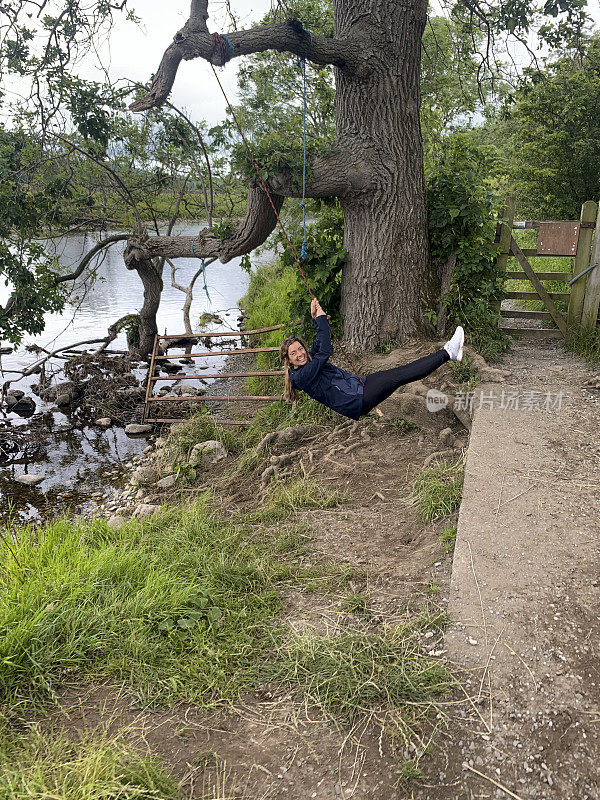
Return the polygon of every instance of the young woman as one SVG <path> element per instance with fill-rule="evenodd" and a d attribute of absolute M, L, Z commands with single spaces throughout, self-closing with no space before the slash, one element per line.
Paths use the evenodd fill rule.
<path fill-rule="evenodd" d="M 388 397 L 400 386 L 427 376 L 448 360 L 461 361 L 464 339 L 464 329 L 459 326 L 450 340 L 438 351 L 403 366 L 376 372 L 360 378 L 328 362 L 332 349 L 327 316 L 317 300 L 313 299 L 311 306 L 311 313 L 316 331 L 316 340 L 309 352 L 302 338 L 290 337 L 281 342 L 280 353 L 285 371 L 284 399 L 292 403 L 298 399 L 298 390 L 303 390 L 311 397 L 337 412 L 355 420 L 366 414 Z"/>

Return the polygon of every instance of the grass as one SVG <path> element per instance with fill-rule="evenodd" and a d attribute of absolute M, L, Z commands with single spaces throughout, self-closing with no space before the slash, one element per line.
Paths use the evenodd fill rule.
<path fill-rule="evenodd" d="M 459 384 L 459 389 L 463 391 L 469 391 L 475 388 L 480 379 L 479 370 L 474 366 L 468 353 L 464 352 L 461 362 L 450 362 L 450 366 L 453 377 Z"/>
<path fill-rule="evenodd" d="M 406 759 L 396 773 L 399 786 L 405 786 L 416 780 L 421 780 L 425 777 L 422 771 L 418 766 L 418 762 L 414 759 Z"/>
<path fill-rule="evenodd" d="M 446 553 L 453 552 L 455 546 L 457 531 L 457 525 L 448 525 L 443 528 L 440 537 L 440 541 Z"/>
<path fill-rule="evenodd" d="M 104 520 L 56 520 L 43 529 L 28 527 L 15 530 L 2 540 L 0 552 L 2 591 L 0 598 L 0 697 L 8 706 L 29 705 L 49 699 L 62 679 L 74 674 L 83 679 L 104 678 L 127 682 L 146 701 L 163 702 L 185 700 L 208 706 L 236 696 L 241 689 L 254 685 L 259 666 L 273 647 L 273 623 L 281 611 L 280 585 L 294 580 L 310 591 L 328 591 L 346 585 L 355 575 L 347 566 L 323 562 L 310 565 L 290 560 L 310 537 L 304 526 L 292 523 L 269 531 L 263 523 L 287 521 L 301 508 L 328 508 L 337 505 L 344 497 L 309 479 L 301 478 L 273 484 L 260 512 L 219 517 L 209 491 L 188 504 L 172 508 L 150 521 L 131 520 L 118 531 L 110 530 Z"/>
<path fill-rule="evenodd" d="M 579 331 L 571 335 L 565 342 L 566 349 L 574 353 L 588 362 L 589 366 L 594 366 L 600 363 L 600 325 L 595 330 Z"/>
<path fill-rule="evenodd" d="M 345 610 L 352 614 L 360 615 L 366 613 L 368 606 L 368 598 L 363 592 L 355 592 L 347 594 L 343 601 L 343 606 Z"/>
<path fill-rule="evenodd" d="M 0 797 L 5 800 L 118 800 L 183 800 L 185 796 L 178 786 L 178 782 L 156 759 L 136 753 L 120 739 L 111 739 L 106 735 L 86 736 L 73 742 L 58 732 L 49 732 L 44 735 L 35 729 L 21 735 L 6 729 L 0 732 Z"/>
<path fill-rule="evenodd" d="M 301 477 L 286 481 L 275 481 L 269 486 L 268 503 L 275 509 L 287 512 L 293 512 L 305 508 L 313 508 L 328 509 L 338 505 L 347 499 L 346 495 L 336 490 L 330 490 L 314 479 L 307 477 Z"/>
<path fill-rule="evenodd" d="M 381 633 L 359 633 L 340 631 L 335 635 L 319 635 L 313 632 L 292 635 L 284 645 L 279 660 L 265 666 L 264 674 L 269 679 L 300 691 L 310 704 L 329 714 L 340 714 L 352 721 L 365 712 L 384 709 L 402 713 L 395 715 L 396 726 L 408 733 L 410 726 L 410 706 L 414 703 L 428 703 L 445 691 L 451 683 L 449 673 L 440 662 L 428 657 L 421 648 L 421 638 L 426 629 L 431 627 L 431 621 L 426 615 L 417 620 L 392 628 Z"/>
<path fill-rule="evenodd" d="M 170 430 L 161 457 L 162 462 L 174 470 L 180 465 L 188 462 L 192 448 L 199 442 L 214 440 L 221 442 L 228 451 L 240 452 L 243 447 L 243 434 L 226 427 L 219 426 L 210 413 L 204 409 L 200 409 L 175 428 Z"/>
<path fill-rule="evenodd" d="M 442 461 L 423 470 L 418 474 L 414 482 L 412 497 L 419 510 L 421 521 L 425 523 L 448 517 L 460 506 L 464 474 L 464 457 L 455 462 Z"/>
<path fill-rule="evenodd" d="M 262 544 L 242 519 L 221 520 L 212 511 L 208 492 L 190 505 L 172 509 L 151 522 L 131 521 L 118 531 L 111 531 L 101 519 L 90 524 L 59 519 L 42 530 L 27 528 L 14 531 L 14 558 L 3 546 L 3 590 L 0 600 L 0 698 L 10 705 L 29 704 L 48 698 L 62 679 L 74 673 L 81 678 L 104 677 L 128 682 L 144 699 L 167 702 L 181 698 L 205 705 L 231 697 L 255 680 L 258 665 L 270 646 L 269 630 L 281 607 L 277 583 L 290 578 L 290 568 L 272 558 L 268 542 Z"/>
<path fill-rule="evenodd" d="M 400 434 L 406 434 L 410 432 L 415 430 L 419 430 L 419 427 L 415 424 L 408 421 L 402 418 L 394 418 L 390 421 L 396 429 Z"/>
<path fill-rule="evenodd" d="M 334 412 L 301 392 L 295 410 L 291 404 L 283 401 L 270 403 L 265 407 L 259 410 L 249 426 L 244 439 L 246 446 L 256 443 L 267 433 L 294 425 L 318 424 L 332 426 L 341 422 L 347 421 L 347 418 Z"/>
<path fill-rule="evenodd" d="M 281 267 L 277 262 L 257 268 L 251 275 L 247 293 L 239 302 L 246 312 L 245 326 L 249 331 L 279 324 L 287 324 L 291 322 L 291 313 L 290 298 L 294 292 L 298 278 L 295 265 Z M 248 392 L 252 394 L 283 394 L 283 379 L 279 377 L 253 377 L 247 379 Z M 260 335 L 260 346 L 279 346 L 282 340 L 293 333 L 296 328 L 290 325 L 289 329 L 279 330 Z M 281 368 L 279 353 L 257 353 L 257 370 L 276 370 Z"/>
<path fill-rule="evenodd" d="M 572 272 L 573 266 L 573 257 L 529 257 L 529 261 L 535 272 Z M 535 247 L 537 232 L 533 230 L 513 230 L 513 235 L 521 248 L 531 248 Z M 505 285 L 506 291 L 517 291 L 534 292 L 534 288 L 528 280 L 508 279 Z M 564 293 L 570 291 L 567 282 L 563 281 L 543 280 L 542 284 L 549 293 Z M 542 311 L 547 309 L 541 300 L 531 299 L 516 300 L 515 304 L 519 307 L 530 310 Z M 507 269 L 514 271 L 523 271 L 514 257 L 509 257 Z M 558 310 L 565 314 L 567 313 L 568 303 L 562 300 L 555 301 Z"/>

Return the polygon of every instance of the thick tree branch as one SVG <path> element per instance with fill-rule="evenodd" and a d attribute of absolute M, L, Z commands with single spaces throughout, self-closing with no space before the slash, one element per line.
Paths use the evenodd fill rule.
<path fill-rule="evenodd" d="M 346 152 L 338 152 L 332 155 L 313 158 L 310 163 L 310 176 L 306 188 L 306 196 L 311 198 L 342 197 L 350 193 L 354 194 L 371 191 L 374 187 L 374 171 L 373 164 L 365 159 L 358 160 L 350 158 Z M 290 172 L 282 172 L 265 181 L 271 193 L 279 194 L 285 197 L 302 197 L 302 183 Z"/>
<path fill-rule="evenodd" d="M 250 252 L 264 242 L 275 227 L 277 220 L 270 203 L 262 188 L 251 186 L 249 189 L 246 215 L 243 221 L 239 223 L 231 237 L 223 239 L 206 229 L 200 232 L 197 237 L 181 236 L 132 237 L 124 253 L 125 265 L 130 269 L 136 268 L 136 262 L 157 258 L 214 258 L 226 263 L 232 259 Z M 283 197 L 271 194 L 273 202 L 279 214 L 283 202 Z"/>
<path fill-rule="evenodd" d="M 181 236 L 134 237 L 130 239 L 124 255 L 126 264 L 131 269 L 136 261 L 158 258 L 207 258 L 218 259 L 223 263 L 252 251 L 266 240 L 277 224 L 277 220 L 267 196 L 261 186 L 251 185 L 249 189 L 246 216 L 229 238 L 223 240 L 205 228 L 197 237 Z M 311 177 L 306 188 L 306 196 L 312 198 L 341 197 L 351 193 L 369 192 L 373 190 L 373 167 L 367 160 L 353 161 L 340 152 L 325 158 L 314 158 L 311 163 Z M 291 173 L 281 173 L 267 180 L 270 195 L 279 214 L 285 197 L 302 197 L 302 186 Z"/>
<path fill-rule="evenodd" d="M 231 32 L 228 37 L 232 49 L 231 58 L 269 50 L 288 52 L 305 57 L 316 64 L 325 65 L 332 64 L 348 72 L 358 72 L 364 65 L 364 57 L 359 43 L 328 38 L 310 34 L 298 20 L 290 19 L 283 23 L 266 25 L 242 31 Z M 203 12 L 198 12 L 197 17 L 190 19 L 176 35 L 173 42 L 166 50 L 148 94 L 130 104 L 131 111 L 140 112 L 162 104 L 171 92 L 179 65 L 181 61 L 202 58 L 213 64 L 222 66 L 228 59 L 215 44 L 205 25 L 199 23 Z M 198 6 L 207 5 L 198 2 Z"/>

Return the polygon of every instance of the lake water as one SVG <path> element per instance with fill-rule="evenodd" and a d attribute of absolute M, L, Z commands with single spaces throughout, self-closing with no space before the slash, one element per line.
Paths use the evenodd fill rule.
<path fill-rule="evenodd" d="M 51 410 L 55 405 L 45 403 L 29 391 L 30 384 L 39 379 L 34 375 L 11 385 L 22 389 L 37 401 L 36 415 L 52 430 L 52 448 L 42 456 L 16 459 L 0 467 L 0 520 L 11 514 L 14 521 L 35 520 L 48 514 L 49 510 L 68 505 L 80 507 L 93 490 L 107 486 L 108 473 L 123 461 L 140 452 L 146 444 L 145 439 L 131 439 L 118 426 L 102 431 L 93 426 L 75 427 L 69 414 Z M 16 377 L 8 371 L 25 367 L 36 361 L 36 355 L 24 351 L 27 344 L 34 343 L 48 349 L 105 336 L 109 325 L 124 315 L 142 309 L 143 287 L 135 271 L 126 270 L 122 257 L 125 241 L 109 247 L 98 268 L 98 277 L 90 287 L 80 286 L 75 300 L 67 305 L 61 314 L 47 314 L 45 332 L 37 337 L 26 337 L 21 347 L 13 353 L 0 358 L 3 381 Z M 207 298 L 201 277 L 196 283 L 191 313 L 192 328 L 196 331 L 199 317 L 205 312 L 218 314 L 225 324 L 216 330 L 237 329 L 238 302 L 248 286 L 249 275 L 241 268 L 239 257 L 224 265 L 217 261 L 206 267 Z M 170 268 L 166 264 L 163 276 L 165 286 L 157 319 L 159 333 L 185 333 L 182 310 L 184 294 L 171 286 Z M 98 234 L 90 233 L 46 243 L 59 257 L 64 266 L 73 267 L 98 241 Z M 177 259 L 177 281 L 185 286 L 199 266 L 198 259 Z M 38 488 L 27 488 L 14 480 L 23 473 L 43 473 L 45 478 Z M 4 413 L 0 421 L 5 426 L 28 426 L 28 421 L 13 413 Z M 205 224 L 181 224 L 174 233 L 195 235 Z M 109 347 L 115 350 L 127 350 L 124 331 Z M 253 257 L 253 264 L 263 263 L 273 255 L 266 252 L 259 258 Z M 9 291 L 3 285 L 0 289 L 0 303 L 5 304 Z M 219 365 L 219 358 L 207 359 L 211 367 Z"/>

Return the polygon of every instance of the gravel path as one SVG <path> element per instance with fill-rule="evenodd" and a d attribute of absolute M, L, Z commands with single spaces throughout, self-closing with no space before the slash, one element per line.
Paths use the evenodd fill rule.
<path fill-rule="evenodd" d="M 443 757 L 438 754 L 426 780 L 436 792 L 420 789 L 414 795 L 421 798 L 551 798 L 589 800 L 600 797 L 600 664 L 599 660 L 600 608 L 599 544 L 600 540 L 600 390 L 581 388 L 586 380 L 599 373 L 564 351 L 557 341 L 517 341 L 503 366 L 513 374 L 505 383 L 478 385 L 474 398 L 474 413 L 448 607 L 454 624 L 445 636 L 449 659 L 460 668 L 468 699 L 459 691 L 460 704 L 448 706 L 450 717 L 449 736 Z M 513 408 L 501 407 L 503 393 L 506 407 L 511 391 Z"/>

